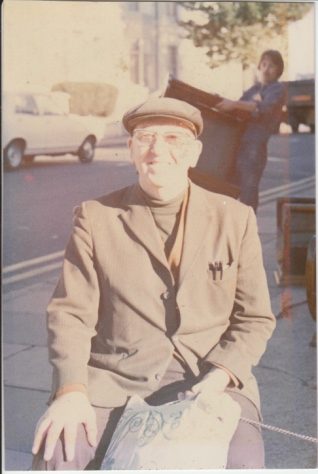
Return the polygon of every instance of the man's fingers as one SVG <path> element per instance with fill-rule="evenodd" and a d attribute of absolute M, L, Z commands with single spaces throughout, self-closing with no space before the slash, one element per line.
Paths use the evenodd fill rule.
<path fill-rule="evenodd" d="M 94 417 L 90 420 L 87 420 L 84 424 L 88 441 L 91 446 L 96 446 L 97 442 L 97 429 L 96 420 Z"/>
<path fill-rule="evenodd" d="M 75 451 L 75 446 L 77 434 L 77 430 L 78 426 L 76 423 L 68 423 L 64 428 L 64 437 L 65 449 L 66 457 L 67 461 L 71 461 L 74 459 Z"/>
<path fill-rule="evenodd" d="M 60 423 L 52 423 L 48 430 L 46 438 L 45 446 L 44 459 L 45 461 L 49 461 L 52 457 L 56 444 L 63 428 L 63 425 Z"/>
<path fill-rule="evenodd" d="M 197 392 L 193 391 L 193 387 L 192 390 L 187 390 L 184 392 L 179 392 L 177 396 L 178 400 L 193 399 L 195 397 L 196 393 Z"/>
<path fill-rule="evenodd" d="M 44 437 L 51 423 L 51 419 L 48 417 L 43 417 L 43 419 L 42 417 L 37 425 L 36 430 L 36 431 L 32 448 L 32 452 L 34 455 L 38 453 Z"/>

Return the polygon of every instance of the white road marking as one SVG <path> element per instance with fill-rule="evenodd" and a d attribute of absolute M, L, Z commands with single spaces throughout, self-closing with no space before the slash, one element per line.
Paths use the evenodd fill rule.
<path fill-rule="evenodd" d="M 64 253 L 64 249 L 63 251 L 59 251 L 54 253 L 28 260 L 15 264 L 7 266 L 3 268 L 3 273 L 7 273 L 22 269 L 23 268 L 35 265 L 41 263 L 49 261 L 54 259 L 63 257 Z"/>
<path fill-rule="evenodd" d="M 260 199 L 270 196 L 274 196 L 278 195 L 283 191 L 295 191 L 301 189 L 305 187 L 309 187 L 315 184 L 315 176 L 311 176 L 294 182 L 284 184 L 267 190 L 265 190 L 259 193 Z"/>
<path fill-rule="evenodd" d="M 268 159 L 268 161 L 273 162 L 282 162 L 286 161 L 287 158 L 277 157 L 273 156 L 269 156 Z"/>
<path fill-rule="evenodd" d="M 36 276 L 61 267 L 63 262 L 59 261 L 61 262 L 51 264 L 44 267 L 36 268 L 36 269 L 25 272 L 9 277 L 3 279 L 2 282 L 3 284 L 7 284 L 16 282 L 32 277 Z"/>

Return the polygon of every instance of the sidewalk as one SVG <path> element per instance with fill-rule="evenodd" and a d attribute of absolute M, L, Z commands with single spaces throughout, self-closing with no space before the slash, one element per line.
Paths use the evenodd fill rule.
<path fill-rule="evenodd" d="M 274 201 L 260 207 L 258 214 L 259 229 L 263 248 L 264 259 L 271 296 L 273 311 L 277 317 L 277 328 L 255 373 L 259 381 L 263 410 L 264 423 L 311 436 L 317 437 L 316 422 L 317 417 L 316 404 L 316 350 L 309 345 L 315 331 L 315 324 L 309 313 L 304 287 L 289 287 L 281 288 L 276 285 L 273 272 L 276 268 L 276 209 Z M 3 294 L 3 329 L 5 440 L 5 470 L 29 470 L 31 465 L 31 448 L 36 422 L 45 409 L 50 390 L 51 368 L 47 361 L 45 309 L 56 282 L 57 274 L 50 274 L 39 283 Z M 315 445 L 280 434 L 264 430 L 266 449 L 267 468 L 315 468 L 317 464 L 317 450 Z M 282 305 L 287 303 L 291 308 L 286 318 L 280 316 Z M 296 192 L 295 196 L 312 197 L 315 190 L 310 189 L 305 192 Z"/>

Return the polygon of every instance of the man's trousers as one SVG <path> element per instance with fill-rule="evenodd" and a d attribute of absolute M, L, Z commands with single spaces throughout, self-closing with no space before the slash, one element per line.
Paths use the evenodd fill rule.
<path fill-rule="evenodd" d="M 34 459 L 32 469 L 37 470 L 99 470 L 114 431 L 121 415 L 125 407 L 115 408 L 107 408 L 95 407 L 97 418 L 97 448 L 89 445 L 83 425 L 79 426 L 74 460 L 70 462 L 66 461 L 63 443 L 63 434 L 58 442 L 52 458 L 49 462 L 43 461 L 43 447 Z M 264 468 L 264 445 L 260 429 L 243 421 L 240 421 L 231 441 L 229 448 L 227 467 L 233 469 Z M 177 359 L 173 359 L 157 391 L 144 400 L 151 405 L 157 405 L 169 402 L 177 399 L 177 394 L 190 388 L 198 380 L 189 374 Z M 241 416 L 252 420 L 259 421 L 258 411 L 254 404 L 244 396 L 228 391 L 232 398 L 241 405 Z"/>

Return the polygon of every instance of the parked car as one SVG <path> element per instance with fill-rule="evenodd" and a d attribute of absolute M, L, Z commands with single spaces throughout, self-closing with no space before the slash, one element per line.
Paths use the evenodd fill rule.
<path fill-rule="evenodd" d="M 129 137 L 128 133 L 123 126 L 121 120 L 116 120 L 118 121 L 108 122 L 106 125 L 102 136 L 97 143 L 97 147 L 118 146 L 125 146 L 127 143 Z"/>
<path fill-rule="evenodd" d="M 287 104 L 284 111 L 283 121 L 287 123 L 291 126 L 293 132 L 297 133 L 300 124 L 308 125 L 313 134 L 315 130 L 315 83 L 314 79 L 302 79 L 300 80 L 290 81 L 286 82 L 287 92 Z"/>
<path fill-rule="evenodd" d="M 94 157 L 96 138 L 95 134 L 89 132 L 83 124 L 73 116 L 68 113 L 68 107 L 65 107 L 66 102 L 61 100 L 61 93 L 24 93 L 5 93 L 3 99 L 3 129 L 2 136 L 4 164 L 6 169 L 14 170 L 20 167 L 23 162 L 31 163 L 36 155 L 50 155 L 54 156 L 69 153 L 77 155 L 81 163 L 90 163 Z"/>

